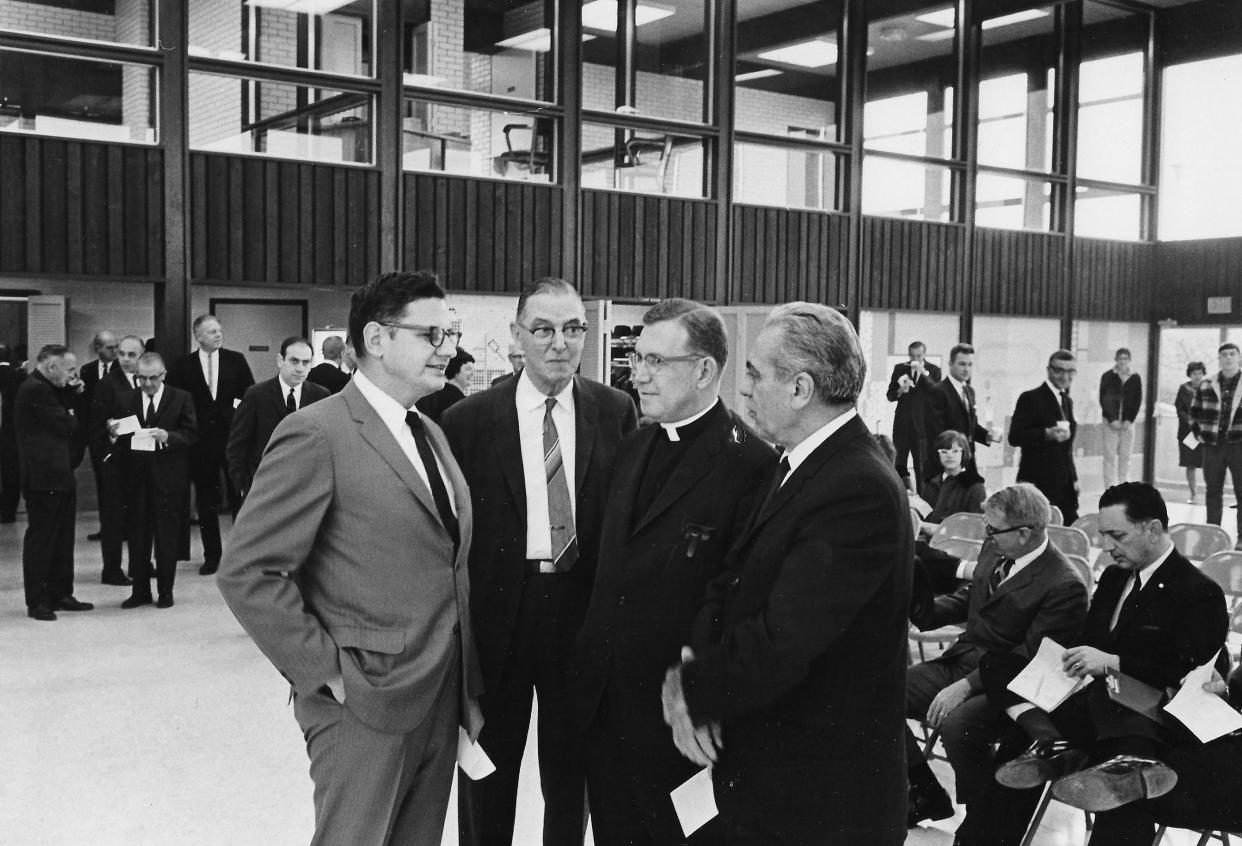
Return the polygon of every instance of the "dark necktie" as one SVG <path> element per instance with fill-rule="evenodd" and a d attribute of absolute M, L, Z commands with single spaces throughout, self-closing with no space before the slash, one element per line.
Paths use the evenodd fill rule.
<path fill-rule="evenodd" d="M 765 497 L 760 510 L 765 509 L 779 490 L 790 470 L 790 463 L 786 454 L 780 460 L 775 477 Z"/>
<path fill-rule="evenodd" d="M 1130 614 L 1138 603 L 1138 599 L 1142 588 L 1139 572 L 1137 570 L 1133 573 L 1130 591 L 1121 605 L 1120 611 L 1113 626 L 1113 629 L 1117 625 Z"/>
<path fill-rule="evenodd" d="M 287 413 L 291 414 L 297 410 L 296 402 L 293 388 L 290 388 L 286 400 L 286 407 Z"/>
<path fill-rule="evenodd" d="M 418 453 L 424 466 L 435 505 L 443 524 L 457 546 L 459 542 L 459 529 L 457 520 L 452 510 L 447 489 L 441 475 L 421 417 L 415 412 L 409 411 L 406 416 L 406 422 L 413 435 Z"/>
<path fill-rule="evenodd" d="M 545 402 L 545 414 L 543 419 L 542 440 L 547 488 L 552 558 L 556 572 L 567 572 L 572 568 L 578 557 L 578 549 L 572 509 L 559 438 L 552 414 L 557 401 L 555 397 L 548 397 Z"/>
<path fill-rule="evenodd" d="M 1015 563 L 1013 559 L 1003 556 L 998 561 L 997 565 L 990 574 L 988 584 L 988 596 L 993 595 L 1010 572 Z"/>
<path fill-rule="evenodd" d="M 144 421 L 144 425 L 149 428 L 153 422 L 155 414 L 153 397 L 148 397 L 146 416 Z"/>

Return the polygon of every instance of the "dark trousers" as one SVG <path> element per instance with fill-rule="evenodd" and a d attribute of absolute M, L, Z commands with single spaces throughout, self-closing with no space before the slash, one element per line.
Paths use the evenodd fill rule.
<path fill-rule="evenodd" d="M 710 821 L 687 838 L 684 834 L 669 794 L 676 787 L 694 774 L 698 768 L 677 753 L 671 739 L 671 729 L 661 724 L 667 748 L 662 754 L 635 743 L 625 725 L 617 720 L 617 707 L 610 684 L 585 741 L 586 774 L 593 836 L 596 846 L 720 846 L 723 836 L 718 819 Z"/>
<path fill-rule="evenodd" d="M 407 734 L 379 732 L 359 720 L 348 708 L 323 691 L 294 695 L 294 713 L 305 739 L 314 789 L 315 832 L 310 846 L 438 846 L 441 841 L 457 754 L 457 726 L 460 715 L 459 662 L 455 656 L 438 695 L 425 720 Z"/>
<path fill-rule="evenodd" d="M 912 458 L 915 477 L 915 491 L 921 492 L 925 477 L 924 472 L 927 461 L 924 438 L 916 432 L 910 432 L 894 430 L 893 440 L 896 451 L 895 464 L 897 472 L 903 480 L 909 477 L 908 463 Z"/>
<path fill-rule="evenodd" d="M 99 494 L 99 505 L 103 570 L 105 574 L 122 572 L 123 553 L 126 537 L 125 508 L 125 497 L 121 471 L 114 460 L 102 464 L 97 479 Z"/>
<path fill-rule="evenodd" d="M 153 548 L 156 567 L 157 590 L 160 595 L 170 594 L 173 590 L 184 522 L 184 497 L 160 491 L 152 478 L 152 470 L 144 467 L 139 477 L 132 476 L 129 493 L 128 530 L 129 569 L 133 583 L 133 594 L 137 596 L 150 596 L 151 561 Z"/>
<path fill-rule="evenodd" d="M 19 504 L 21 494 L 18 452 L 14 436 L 10 433 L 6 435 L 0 435 L 0 518 L 14 518 Z"/>
<path fill-rule="evenodd" d="M 478 741 L 496 766 L 496 772 L 479 781 L 459 780 L 459 824 L 461 843 L 470 846 L 511 846 L 519 772 L 529 728 L 533 692 L 538 696 L 538 761 L 545 809 L 543 836 L 544 846 L 581 846 L 585 837 L 586 807 L 584 767 L 570 712 L 567 675 L 575 633 L 568 621 L 580 618 L 580 587 L 560 574 L 529 575 L 524 586 L 518 618 L 512 637 L 512 647 L 495 690 L 487 690 L 481 703 L 485 723 Z"/>
<path fill-rule="evenodd" d="M 992 743 L 1000 733 L 1003 717 L 981 693 L 970 697 L 946 716 L 940 727 L 941 739 L 955 774 L 957 802 L 969 805 L 981 800 L 986 793 L 993 773 Z M 923 721 L 932 701 L 940 691 L 969 674 L 973 668 L 950 659 L 930 661 L 908 668 L 906 680 L 906 698 L 907 718 Z M 912 732 L 907 726 L 907 763 L 910 774 L 918 772 L 925 778 L 934 778 Z"/>
<path fill-rule="evenodd" d="M 1231 475 L 1235 497 L 1242 502 L 1242 443 L 1227 443 L 1203 444 L 1202 464 L 1206 493 L 1207 522 L 1217 526 L 1221 525 L 1223 510 L 1223 493 L 1226 471 Z M 1237 511 L 1237 528 L 1242 534 L 1242 507 Z"/>
<path fill-rule="evenodd" d="M 23 578 L 27 608 L 39 605 L 51 605 L 73 593 L 75 532 L 76 528 L 76 490 L 60 491 L 39 491 L 25 490 L 24 494 L 27 504 L 28 524 L 23 543 Z"/>
<path fill-rule="evenodd" d="M 222 548 L 219 513 L 223 499 L 222 493 L 227 482 L 222 481 L 226 468 L 224 447 L 209 443 L 196 445 L 191 451 L 191 470 L 200 534 L 204 551 L 204 560 L 208 563 L 218 563 L 222 553 Z M 234 510 L 241 504 L 235 503 Z"/>

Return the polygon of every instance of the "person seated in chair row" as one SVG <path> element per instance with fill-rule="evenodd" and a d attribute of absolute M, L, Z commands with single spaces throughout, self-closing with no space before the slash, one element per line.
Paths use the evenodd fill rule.
<path fill-rule="evenodd" d="M 1008 685 L 1027 661 L 1014 653 L 988 653 L 980 663 L 980 672 L 989 701 L 1016 722 L 996 755 L 1000 763 L 981 815 L 959 829 L 957 843 L 1002 846 L 1019 842 L 1044 783 L 1053 781 L 1053 797 L 1097 813 L 1091 844 L 1148 843 L 1133 831 L 1134 819 L 1107 812 L 1134 794 L 1155 796 L 1169 791 L 1175 779 L 1160 759 L 1170 746 L 1193 739 L 1183 728 L 1158 723 L 1109 697 L 1109 686 L 1101 676 L 1120 673 L 1159 689 L 1177 685 L 1189 671 L 1213 659 L 1225 641 L 1228 619 L 1222 590 L 1179 553 L 1169 537 L 1167 507 L 1157 489 L 1144 483 L 1128 482 L 1108 488 L 1099 500 L 1099 531 L 1112 564 L 1102 573 L 1080 636 L 1069 641 L 1062 657 L 1064 672 L 1076 678 L 1095 677 L 1096 682 L 1077 691 L 1050 714 L 1008 691 Z"/>
<path fill-rule="evenodd" d="M 953 623 L 965 623 L 964 633 L 939 657 L 906 670 L 906 716 L 937 727 L 955 773 L 958 799 L 971 810 L 988 790 L 993 768 L 991 742 L 999 735 L 1003 714 L 987 702 L 977 665 L 986 653 L 997 651 L 1013 656 L 1021 666 L 1035 653 L 1044 636 L 1063 641 L 1077 632 L 1087 615 L 1087 588 L 1063 554 L 1049 543 L 1046 533 L 1051 511 L 1047 498 L 1030 484 L 1020 483 L 996 492 L 983 505 L 987 539 L 972 581 L 951 595 L 936 597 L 927 614 L 913 620 L 921 630 Z M 907 727 L 907 763 L 910 788 L 908 823 L 952 817 L 953 805 L 923 758 L 912 733 Z"/>
<path fill-rule="evenodd" d="M 932 506 L 932 510 L 920 524 L 920 535 L 916 545 L 916 558 L 922 563 L 934 593 L 948 593 L 956 589 L 960 580 L 969 580 L 973 574 L 976 563 L 962 560 L 930 545 L 930 540 L 939 524 L 950 515 L 963 512 L 982 513 L 986 492 L 983 480 L 974 466 L 970 441 L 962 432 L 947 430 L 939 435 L 934 442 L 941 472 L 927 480 L 922 491 L 922 499 Z"/>

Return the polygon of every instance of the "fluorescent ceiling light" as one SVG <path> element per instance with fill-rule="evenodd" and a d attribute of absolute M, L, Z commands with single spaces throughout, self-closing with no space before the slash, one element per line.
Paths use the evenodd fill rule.
<path fill-rule="evenodd" d="M 739 74 L 735 76 L 735 82 L 741 82 L 751 81 L 783 74 L 780 70 L 768 68 Z"/>
<path fill-rule="evenodd" d="M 758 54 L 759 58 L 777 62 L 811 68 L 817 68 L 835 64 L 838 57 L 838 48 L 834 42 L 820 39 L 813 39 Z"/>
<path fill-rule="evenodd" d="M 616 32 L 618 11 L 616 0 L 594 0 L 583 5 L 581 11 L 583 27 L 611 32 Z M 639 2 L 635 10 L 635 18 L 636 26 L 640 26 L 672 16 L 676 9 L 655 3 Z"/>
<path fill-rule="evenodd" d="M 953 7 L 944 8 L 921 14 L 915 16 L 915 19 L 926 23 L 951 29 L 955 26 L 955 11 Z"/>
<path fill-rule="evenodd" d="M 916 36 L 917 40 L 932 42 L 946 40 L 953 38 L 956 33 L 952 28 L 947 30 L 941 30 L 928 33 L 922 35 Z"/>
<path fill-rule="evenodd" d="M 496 43 L 498 47 L 523 50 L 542 53 L 551 51 L 551 30 L 546 27 L 542 27 L 502 40 Z M 594 35 L 583 33 L 582 41 L 594 40 Z"/>
<path fill-rule="evenodd" d="M 316 15 L 322 15 L 330 13 L 347 4 L 351 0 L 246 0 L 247 5 L 277 9 L 294 13 Z"/>
<path fill-rule="evenodd" d="M 1041 9 L 1030 9 L 1003 16 L 986 20 L 982 24 L 982 29 L 987 30 L 1045 17 L 1048 17 L 1048 12 Z"/>

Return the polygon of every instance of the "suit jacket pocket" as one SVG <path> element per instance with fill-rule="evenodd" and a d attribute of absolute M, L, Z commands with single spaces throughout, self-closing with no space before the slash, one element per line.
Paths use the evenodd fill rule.
<path fill-rule="evenodd" d="M 346 655 L 367 678 L 377 681 L 381 680 L 391 672 L 397 660 L 394 656 L 401 655 L 405 646 L 405 633 L 399 629 L 371 628 L 356 626 L 344 626 L 331 630 L 331 635 L 341 650 L 343 665 Z M 351 692 L 347 681 L 347 695 Z"/>

